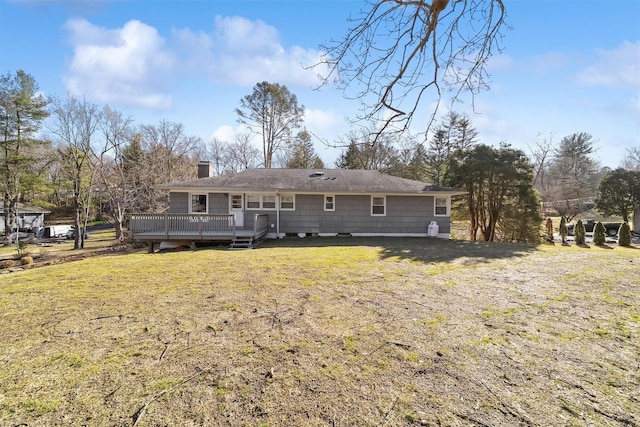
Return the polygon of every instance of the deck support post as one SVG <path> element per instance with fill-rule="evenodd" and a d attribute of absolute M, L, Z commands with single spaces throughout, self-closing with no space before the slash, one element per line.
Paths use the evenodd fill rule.
<path fill-rule="evenodd" d="M 150 241 L 148 243 L 148 249 L 147 253 L 152 254 L 154 253 L 154 242 Z"/>

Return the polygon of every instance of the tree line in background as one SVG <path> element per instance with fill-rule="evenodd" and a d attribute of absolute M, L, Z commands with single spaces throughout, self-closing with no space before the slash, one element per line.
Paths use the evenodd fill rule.
<path fill-rule="evenodd" d="M 303 108 L 285 86 L 266 82 L 257 83 L 251 94 L 242 98 L 236 110 L 238 121 L 248 129 L 229 142 L 214 138 L 208 142 L 187 134 L 184 125 L 163 120 L 154 125 L 138 124 L 118 111 L 70 96 L 63 98 L 42 96 L 33 77 L 23 71 L 0 76 L 0 123 L 2 127 L 0 174 L 6 230 L 15 230 L 17 202 L 22 201 L 45 207 L 67 207 L 73 215 L 76 230 L 82 230 L 93 216 L 104 215 L 115 226 L 117 238 L 122 239 L 127 215 L 134 212 L 161 212 L 168 207 L 168 195 L 155 189 L 159 184 L 196 178 L 196 165 L 200 159 L 210 159 L 216 174 L 231 173 L 254 167 L 324 168 L 324 163 L 315 151 L 311 133 L 303 127 Z M 613 171 L 600 167 L 594 156 L 596 142 L 590 134 L 577 133 L 564 137 L 557 145 L 550 139 L 536 142 L 529 155 L 504 143 L 494 147 L 478 143 L 478 134 L 468 116 L 451 111 L 432 130 L 423 142 L 406 133 L 383 132 L 373 124 L 353 130 L 332 144 L 343 149 L 333 167 L 353 169 L 375 169 L 388 174 L 466 191 L 466 195 L 455 203 L 454 218 L 469 221 L 469 239 L 538 242 L 543 213 L 557 212 L 568 221 L 594 204 L 606 215 L 617 215 L 628 221 L 630 212 L 640 207 L 640 148 L 629 150 L 626 165 Z M 75 233 L 74 248 L 84 246 L 84 233 Z M 262 151 L 254 142 L 260 140 Z"/>
<path fill-rule="evenodd" d="M 25 202 L 48 208 L 66 208 L 72 213 L 76 230 L 84 230 L 90 218 L 102 213 L 115 225 L 117 238 L 123 239 L 123 224 L 128 213 L 134 212 L 164 210 L 168 197 L 154 190 L 154 186 L 174 180 L 195 178 L 195 168 L 202 145 L 199 138 L 187 135 L 183 125 L 162 120 L 158 125 L 134 125 L 133 120 L 112 109 L 70 96 L 63 99 L 55 97 L 47 98 L 38 93 L 38 86 L 33 77 L 21 70 L 13 75 L 7 74 L 0 77 L 0 125 L 2 129 L 0 163 L 0 189 L 3 195 L 5 230 L 16 230 L 17 202 Z M 74 248 L 84 247 L 84 233 L 75 233 Z"/>

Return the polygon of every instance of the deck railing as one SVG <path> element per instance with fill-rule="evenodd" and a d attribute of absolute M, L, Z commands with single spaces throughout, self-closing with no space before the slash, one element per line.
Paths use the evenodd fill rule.
<path fill-rule="evenodd" d="M 264 214 L 256 214 L 254 221 L 254 237 L 260 239 L 267 234 L 268 230 L 268 215 Z"/>
<path fill-rule="evenodd" d="M 214 237 L 235 237 L 236 231 L 235 216 L 226 214 L 151 214 L 132 214 L 130 218 L 130 224 L 129 226 L 132 238 L 142 240 L 155 239 L 153 240 L 164 239 L 168 240 L 177 239 L 185 239 L 189 238 L 193 239 L 204 240 Z"/>
<path fill-rule="evenodd" d="M 245 236 L 250 236 L 260 241 L 268 232 L 268 214 L 256 214 L 253 219 L 253 226 L 245 229 L 236 226 L 235 215 L 227 214 L 190 214 L 150 213 L 148 214 L 131 214 L 129 228 L 132 239 L 143 241 L 200 240 L 223 240 L 235 238 L 240 233 Z"/>

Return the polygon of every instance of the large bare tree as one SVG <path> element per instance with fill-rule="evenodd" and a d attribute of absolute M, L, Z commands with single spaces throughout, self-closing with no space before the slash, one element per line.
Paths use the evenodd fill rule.
<path fill-rule="evenodd" d="M 299 128 L 303 120 L 304 106 L 298 104 L 297 97 L 288 90 L 286 86 L 275 83 L 270 83 L 265 81 L 255 85 L 251 94 L 241 98 L 240 107 L 235 110 L 238 116 L 238 122 L 244 124 L 254 133 L 261 136 L 263 148 L 264 168 L 271 168 L 274 157 L 280 150 L 291 142 L 294 137 L 293 130 Z"/>
<path fill-rule="evenodd" d="M 640 171 L 640 146 L 636 147 L 630 147 L 625 150 L 625 157 L 622 163 L 621 167 L 630 170 Z"/>
<path fill-rule="evenodd" d="M 53 116 L 54 120 L 49 129 L 54 136 L 58 143 L 58 150 L 62 163 L 62 168 L 72 186 L 75 234 L 74 249 L 84 248 L 85 233 L 79 230 L 85 230 L 94 190 L 95 180 L 95 154 L 94 150 L 98 135 L 99 124 L 102 119 L 102 110 L 96 104 L 70 96 L 65 99 L 54 98 L 53 103 Z"/>
<path fill-rule="evenodd" d="M 134 138 L 139 142 L 140 153 L 136 164 L 130 164 L 130 168 L 135 168 L 137 174 L 144 186 L 139 189 L 137 210 L 143 211 L 162 212 L 168 208 L 168 195 L 154 188 L 158 185 L 181 180 L 192 179 L 196 177 L 197 166 L 203 144 L 199 137 L 187 135 L 183 124 L 161 120 L 158 125 L 141 125 L 135 130 L 136 134 Z"/>
<path fill-rule="evenodd" d="M 125 160 L 124 152 L 134 138 L 132 130 L 133 119 L 123 116 L 120 112 L 104 107 L 100 124 L 103 140 L 103 144 L 96 154 L 97 177 L 100 183 L 100 196 L 110 218 L 114 225 L 116 239 L 124 240 L 123 224 L 138 194 L 141 183 L 136 181 L 133 176 L 129 173 L 131 169 Z"/>
<path fill-rule="evenodd" d="M 209 143 L 206 148 L 206 152 L 213 164 L 215 174 L 220 175 L 226 173 L 234 173 L 242 171 L 249 168 L 257 168 L 261 162 L 260 150 L 252 144 L 252 135 L 246 131 L 235 134 L 233 142 L 228 142 L 214 137 Z"/>
<path fill-rule="evenodd" d="M 342 41 L 324 47 L 327 55 L 320 65 L 330 67 L 324 82 L 337 81 L 347 96 L 359 99 L 362 103 L 362 114 L 356 118 L 365 121 L 378 120 L 377 136 L 391 129 L 401 131 L 407 130 L 421 102 L 440 104 L 445 93 L 450 93 L 454 102 L 464 90 L 474 94 L 488 87 L 488 77 L 485 67 L 489 58 L 500 49 L 501 31 L 504 27 L 505 7 L 502 0 L 383 0 L 367 0 L 367 7 L 361 15 L 351 19 L 353 24 Z M 438 107 L 433 108 L 427 129 L 435 117 Z"/>

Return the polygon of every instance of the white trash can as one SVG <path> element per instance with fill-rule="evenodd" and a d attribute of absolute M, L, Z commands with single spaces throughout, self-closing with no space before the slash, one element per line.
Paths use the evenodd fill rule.
<path fill-rule="evenodd" d="M 436 221 L 431 221 L 429 225 L 428 226 L 428 236 L 431 237 L 437 237 L 439 232 L 439 226 Z"/>

